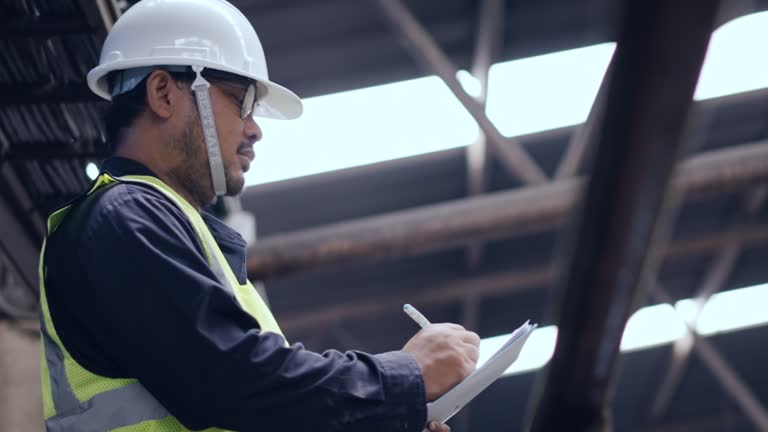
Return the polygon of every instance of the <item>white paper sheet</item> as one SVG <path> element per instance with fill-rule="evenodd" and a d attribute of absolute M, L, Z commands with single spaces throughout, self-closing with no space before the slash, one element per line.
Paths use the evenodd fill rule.
<path fill-rule="evenodd" d="M 446 422 L 464 406 L 504 373 L 512 363 L 516 361 L 528 337 L 537 326 L 536 324 L 531 325 L 528 321 L 515 330 L 506 342 L 491 356 L 487 362 L 477 369 L 459 384 L 441 397 L 427 405 L 428 411 L 427 415 L 428 421 Z"/>

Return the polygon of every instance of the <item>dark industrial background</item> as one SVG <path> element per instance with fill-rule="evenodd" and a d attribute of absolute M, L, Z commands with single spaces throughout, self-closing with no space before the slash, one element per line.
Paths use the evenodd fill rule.
<path fill-rule="evenodd" d="M 417 329 L 401 310 L 402 303 L 412 303 L 433 321 L 456 321 L 486 337 L 509 332 L 526 320 L 575 328 L 605 317 L 564 312 L 583 303 L 604 312 L 634 308 L 768 282 L 765 186 L 768 170 L 768 91 L 760 90 L 689 104 L 685 89 L 697 75 L 680 66 L 679 91 L 656 92 L 664 77 L 643 59 L 662 65 L 678 47 L 706 43 L 695 31 L 714 28 L 737 17 L 768 8 L 768 1 L 681 1 L 676 8 L 659 1 L 629 2 L 601 0 L 238 0 L 233 2 L 253 23 L 265 47 L 271 77 L 305 98 L 434 74 L 441 76 L 478 120 L 485 135 L 467 147 L 251 187 L 241 195 L 242 207 L 256 216 L 259 238 L 248 260 L 251 277 L 265 281 L 269 302 L 290 341 L 301 341 L 310 349 L 398 350 Z M 37 260 L 47 213 L 88 187 L 85 164 L 102 160 L 108 153 L 101 117 L 107 104 L 89 93 L 83 77 L 95 63 L 108 27 L 130 3 L 111 0 L 0 0 L 0 320 L 32 341 L 37 310 Z M 768 428 L 763 402 L 768 396 L 768 350 L 763 347 L 768 328 L 762 327 L 697 340 L 689 347 L 670 345 L 621 355 L 616 367 L 596 385 L 616 431 L 748 431 Z M 455 80 L 456 69 L 470 70 L 485 83 L 490 64 L 604 42 L 625 40 L 627 49 L 611 66 L 613 86 L 602 87 L 597 106 L 628 108 L 592 111 L 589 131 L 580 125 L 513 138 L 503 138 L 484 116 L 481 101 L 465 95 Z M 549 375 L 531 372 L 500 379 L 450 422 L 454 431 L 520 430 L 533 418 L 536 407 L 567 418 L 577 407 L 548 397 L 554 377 L 577 375 L 590 358 L 572 358 L 574 368 L 554 361 Z M 658 250 L 661 261 L 648 283 L 627 286 L 628 299 L 603 295 L 600 286 L 586 286 L 594 273 L 609 274 L 620 265 L 656 269 L 642 260 L 607 263 L 598 259 L 612 251 L 622 257 L 639 243 L 641 252 Z M 678 152 L 632 133 L 652 129 L 660 119 L 635 114 L 669 106 L 668 118 L 677 119 L 659 140 L 685 144 L 676 172 L 669 172 Z M 621 176 L 646 191 L 676 190 L 679 206 L 661 207 L 662 195 L 654 202 L 628 204 Z M 601 182 L 616 182 L 618 189 L 606 190 L 580 181 L 602 164 L 628 169 L 600 171 Z M 580 340 L 589 350 L 612 344 L 610 330 Z M 600 228 L 614 225 L 627 228 L 625 234 L 606 239 Z M 644 38 L 682 39 L 636 50 Z M 0 393 L 0 408 L 13 405 L 19 391 Z M 577 395 L 576 381 L 563 378 L 562 395 Z M 645 211 L 652 216 L 639 231 L 632 217 Z M 627 156 L 622 149 L 654 149 L 642 166 L 643 151 Z M 694 48 L 676 60 L 697 66 Z M 595 238 L 595 244 L 574 251 L 573 241 Z M 651 244 L 648 230 L 663 234 L 667 225 L 670 233 Z M 602 203 L 585 201 L 578 192 L 587 190 Z M 597 263 L 594 268 L 578 262 L 581 253 Z M 608 211 L 624 204 L 631 215 Z M 670 20 L 679 20 L 680 32 L 671 31 Z M 0 337 L 0 351 L 14 349 Z M 612 137 L 629 144 L 609 146 Z M 0 382 L 24 384 L 7 376 Z M 661 95 L 644 101 L 642 94 Z"/>

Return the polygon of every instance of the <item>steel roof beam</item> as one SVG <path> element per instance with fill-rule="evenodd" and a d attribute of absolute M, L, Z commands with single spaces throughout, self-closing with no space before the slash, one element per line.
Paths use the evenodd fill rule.
<path fill-rule="evenodd" d="M 0 106 L 15 105 L 26 105 L 56 103 L 67 103 L 98 102 L 103 100 L 91 92 L 85 83 L 86 82 L 65 84 L 55 83 L 19 84 L 4 84 L 0 85 Z"/>
<path fill-rule="evenodd" d="M 493 152 L 508 171 L 521 179 L 524 183 L 535 184 L 547 181 L 548 177 L 517 141 L 504 137 L 489 119 L 482 105 L 466 92 L 456 77 L 457 69 L 434 40 L 400 0 L 374 0 L 391 26 L 399 37 L 403 45 L 412 55 L 419 62 L 428 70 L 440 77 L 476 122 L 487 138 Z"/>
<path fill-rule="evenodd" d="M 404 256 L 465 245 L 469 241 L 507 237 L 555 228 L 570 214 L 582 188 L 582 180 L 577 177 L 550 183 L 401 211 L 263 237 L 249 250 L 247 264 L 249 276 L 253 279 L 265 279 L 328 265 L 362 259 Z M 768 179 L 768 140 L 695 155 L 684 162 L 677 169 L 675 185 L 690 196 L 724 192 Z"/>
<path fill-rule="evenodd" d="M 726 392 L 746 415 L 758 431 L 768 431 L 768 413 L 757 397 L 712 344 L 707 340 L 697 334 L 693 324 L 684 320 L 689 334 L 693 336 L 693 348 L 710 370 Z M 672 299 L 663 286 L 657 284 L 653 292 L 654 297 L 660 302 L 671 303 Z"/>
<path fill-rule="evenodd" d="M 501 0 L 483 0 L 480 4 L 478 24 L 477 23 L 478 32 L 475 49 L 474 59 L 470 74 L 479 81 L 480 87 L 480 93 L 477 97 L 478 102 L 486 109 L 487 101 L 489 71 L 503 38 L 505 13 L 505 2 Z M 486 193 L 490 164 L 487 143 L 487 138 L 481 130 L 475 141 L 466 148 L 467 173 L 467 191 L 470 196 Z M 466 250 L 466 257 L 467 267 L 471 270 L 477 270 L 481 265 L 483 258 L 483 242 L 470 242 Z M 463 414 L 464 419 L 469 415 Z"/>
<path fill-rule="evenodd" d="M 471 296 L 475 297 L 476 301 L 525 291 L 539 287 L 550 286 L 559 274 L 555 266 L 545 264 L 524 270 L 501 272 L 457 279 L 438 284 L 426 290 L 412 290 L 408 301 L 421 306 L 430 306 L 461 303 Z M 390 295 L 351 301 L 322 307 L 317 310 L 302 311 L 281 316 L 281 326 L 291 332 L 311 329 L 323 328 L 339 320 L 360 319 L 390 313 L 403 305 L 403 295 Z M 666 260 L 674 260 L 692 256 L 715 253 L 722 249 L 733 237 L 747 246 L 759 246 L 768 244 L 768 225 L 756 225 L 737 228 L 726 233 L 712 233 L 689 239 L 676 241 L 669 245 L 664 255 Z"/>
<path fill-rule="evenodd" d="M 686 336 L 676 341 L 673 347 L 673 357 L 660 384 L 659 389 L 651 407 L 650 418 L 658 418 L 664 415 L 686 369 L 695 343 L 694 335 L 689 332 Z M 710 267 L 696 295 L 698 302 L 697 310 L 695 314 L 697 320 L 699 315 L 713 295 L 724 287 L 744 247 L 743 239 L 734 236 L 726 243 Z M 748 218 L 752 219 L 764 204 L 768 190 L 765 184 L 761 184 L 749 193 L 745 200 L 744 209 Z M 695 321 L 691 323 L 695 328 Z"/>
<path fill-rule="evenodd" d="M 9 20 L 4 20 L 0 25 L 0 39 L 6 39 L 20 37 L 37 37 L 46 38 L 64 35 L 86 35 L 94 33 L 97 29 L 90 26 L 82 19 L 78 17 L 60 17 L 41 16 L 37 17 L 17 18 Z"/>

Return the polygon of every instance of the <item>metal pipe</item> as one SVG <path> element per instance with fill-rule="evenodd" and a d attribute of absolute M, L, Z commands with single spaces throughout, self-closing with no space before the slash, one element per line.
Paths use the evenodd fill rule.
<path fill-rule="evenodd" d="M 577 178 L 568 178 L 560 181 L 407 210 L 345 222 L 264 237 L 249 250 L 247 265 L 249 278 L 261 280 L 318 267 L 360 259 L 404 256 L 465 245 L 468 241 L 512 236 L 555 228 L 570 213 L 579 196 L 582 180 Z M 727 191 L 768 178 L 768 140 L 699 154 L 678 165 L 674 184 L 690 196 Z"/>
<path fill-rule="evenodd" d="M 114 21 L 110 12 L 110 5 L 104 0 L 95 0 L 95 2 L 102 20 L 104 27 L 107 32 L 111 31 L 114 24 Z"/>
<path fill-rule="evenodd" d="M 533 288 L 550 286 L 558 275 L 557 270 L 550 265 L 545 264 L 524 270 L 494 273 L 464 278 L 460 278 L 435 285 L 425 290 L 421 289 L 410 291 L 409 301 L 424 306 L 442 305 L 461 302 L 470 294 L 479 300 L 525 291 Z M 402 306 L 403 300 L 402 295 L 390 295 L 373 297 L 321 307 L 316 310 L 303 310 L 299 312 L 288 312 L 281 316 L 280 323 L 283 329 L 293 332 L 314 328 L 324 328 L 337 321 L 364 318 L 388 313 Z M 768 244 L 768 225 L 737 228 L 726 233 L 719 232 L 672 243 L 665 252 L 665 259 L 670 260 L 716 252 L 735 239 L 746 246 L 758 246 Z"/>

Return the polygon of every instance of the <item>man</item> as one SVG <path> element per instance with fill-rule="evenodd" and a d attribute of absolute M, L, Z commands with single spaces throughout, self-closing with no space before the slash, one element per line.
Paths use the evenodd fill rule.
<path fill-rule="evenodd" d="M 127 11 L 114 26 L 104 44 L 99 65 L 87 75 L 90 89 L 113 102 L 107 116 L 107 131 L 116 151 L 87 193 L 51 215 L 41 258 L 42 354 L 43 400 L 48 431 L 283 431 L 422 431 L 426 422 L 426 402 L 442 395 L 474 369 L 478 355 L 479 337 L 455 324 L 433 324 L 418 332 L 400 351 L 379 354 L 327 351 L 321 355 L 287 343 L 270 311 L 247 280 L 245 272 L 245 242 L 234 231 L 201 209 L 218 195 L 239 193 L 254 153 L 253 146 L 262 133 L 253 115 L 291 119 L 301 115 L 301 102 L 291 91 L 269 81 L 260 41 L 246 17 L 224 0 L 143 0 Z M 448 430 L 444 425 L 429 424 L 429 430 Z"/>

